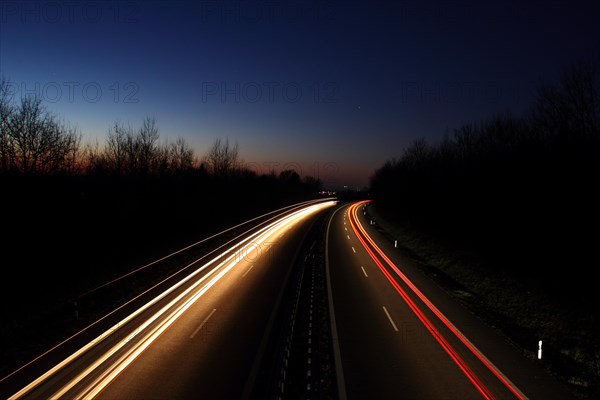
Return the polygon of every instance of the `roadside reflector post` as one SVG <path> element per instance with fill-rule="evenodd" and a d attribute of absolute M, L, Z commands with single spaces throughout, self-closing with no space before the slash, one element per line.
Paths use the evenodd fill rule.
<path fill-rule="evenodd" d="M 394 247 L 397 248 L 397 240 L 395 240 L 394 243 Z"/>
<path fill-rule="evenodd" d="M 538 345 L 538 359 L 542 360 L 542 340 L 539 340 Z"/>

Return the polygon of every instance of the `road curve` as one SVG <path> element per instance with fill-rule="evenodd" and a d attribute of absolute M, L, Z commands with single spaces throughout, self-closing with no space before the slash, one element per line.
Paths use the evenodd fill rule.
<path fill-rule="evenodd" d="M 249 379 L 263 336 L 268 334 L 269 322 L 295 255 L 312 221 L 334 202 L 315 202 L 285 213 L 256 229 L 208 261 L 194 267 L 194 271 L 183 278 L 97 336 L 12 395 L 8 399 L 91 399 L 142 398 L 165 399 L 214 398 L 239 398 L 253 384 Z"/>
<path fill-rule="evenodd" d="M 369 224 L 362 210 L 369 202 L 357 202 L 337 209 L 332 215 L 328 230 L 328 251 L 327 266 L 336 327 L 339 363 L 338 370 L 343 375 L 342 392 L 349 399 L 483 399 L 570 399 L 567 391 L 550 377 L 539 367 L 523 356 L 503 336 L 470 313 L 459 303 L 436 285 L 405 258 Z"/>

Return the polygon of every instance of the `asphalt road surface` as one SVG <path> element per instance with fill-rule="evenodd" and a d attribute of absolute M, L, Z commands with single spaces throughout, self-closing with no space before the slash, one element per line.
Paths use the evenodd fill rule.
<path fill-rule="evenodd" d="M 469 312 L 458 302 L 435 284 L 398 251 L 391 242 L 376 231 L 362 210 L 369 203 L 365 202 L 340 207 L 333 212 L 327 233 L 328 269 L 333 312 L 334 347 L 336 352 L 338 383 L 342 396 L 351 399 L 457 399 L 570 399 L 567 391 L 531 360 L 522 355 L 505 337 Z"/>
<path fill-rule="evenodd" d="M 208 261 L 195 265 L 192 273 L 174 283 L 147 302 L 71 354 L 10 397 L 44 399 L 58 398 L 71 399 L 87 398 L 110 399 L 238 399 L 250 391 L 263 347 L 264 337 L 268 336 L 275 311 L 296 255 L 312 222 L 334 203 L 321 201 L 305 205 L 294 210 L 288 211 L 255 229 Z"/>
<path fill-rule="evenodd" d="M 462 304 L 441 289 L 368 222 L 363 210 L 367 201 L 337 205 L 332 201 L 314 201 L 290 209 L 262 222 L 207 258 L 186 265 L 186 274 L 166 282 L 130 307 L 55 349 L 37 368 L 29 367 L 2 381 L 3 389 L 19 381 L 19 386 L 5 396 L 11 399 L 251 399 L 258 393 L 276 393 L 276 397 L 330 398 L 333 392 L 340 400 L 351 399 L 467 400 L 472 399 L 571 399 L 566 389 L 546 373 L 535 360 L 527 359 L 507 338 L 468 311 Z M 267 381 L 274 381 L 277 386 L 255 389 Z M 330 388 L 322 397 L 317 390 L 320 386 Z M 280 359 L 276 365 L 263 362 L 269 359 Z M 264 357 L 269 350 L 277 357 Z M 283 337 L 278 344 L 273 337 Z M 265 380 L 257 385 L 258 376 Z"/>

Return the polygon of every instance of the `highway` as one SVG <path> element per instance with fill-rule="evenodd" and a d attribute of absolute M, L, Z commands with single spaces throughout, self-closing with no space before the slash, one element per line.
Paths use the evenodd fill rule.
<path fill-rule="evenodd" d="M 371 225 L 363 210 L 369 202 L 359 202 L 338 207 L 330 217 L 327 234 L 327 272 L 330 288 L 330 309 L 338 388 L 341 399 L 482 399 L 567 399 L 571 398 L 565 389 L 544 372 L 541 367 L 525 357 L 502 335 L 469 312 L 456 300 L 436 285 Z"/>
<path fill-rule="evenodd" d="M 130 313 L 96 336 L 56 364 L 8 397 L 12 399 L 139 399 L 240 398 L 250 391 L 264 344 L 264 338 L 268 336 L 277 306 L 297 252 L 312 222 L 327 209 L 334 205 L 334 201 L 314 201 L 289 209 L 251 229 L 234 243 L 207 261 L 191 263 L 191 272 Z M 73 342 L 82 340 L 74 337 Z"/>
<path fill-rule="evenodd" d="M 241 234 L 202 257 L 181 266 L 181 270 L 130 305 L 115 312 L 61 344 L 39 360 L 0 381 L 0 397 L 12 399 L 191 399 L 318 398 L 321 389 L 324 398 L 353 399 L 465 400 L 472 399 L 570 399 L 570 395 L 537 364 L 527 358 L 501 334 L 468 311 L 462 304 L 442 290 L 371 225 L 364 212 L 369 202 L 339 203 L 330 198 L 298 204 L 259 220 Z"/>

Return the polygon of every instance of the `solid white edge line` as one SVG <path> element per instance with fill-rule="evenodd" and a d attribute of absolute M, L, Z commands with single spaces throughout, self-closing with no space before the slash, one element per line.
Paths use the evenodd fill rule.
<path fill-rule="evenodd" d="M 340 349 L 338 334 L 336 325 L 332 292 L 330 269 L 329 264 L 329 235 L 331 223 L 336 213 L 345 207 L 341 207 L 333 212 L 328 223 L 327 227 L 325 243 L 325 255 L 326 277 L 328 296 L 328 303 L 332 341 L 334 356 L 334 364 L 336 375 L 338 394 L 338 400 L 347 400 Z"/>
<path fill-rule="evenodd" d="M 265 350 L 270 339 L 274 324 L 276 319 L 279 314 L 288 283 L 290 281 L 292 273 L 292 268 L 288 268 L 282 284 L 271 309 L 270 317 L 265 326 L 261 340 L 258 346 L 254 360 L 246 379 L 240 398 L 241 400 L 245 400 L 253 398 L 252 396 L 255 384 L 259 371 L 260 366 L 263 362 Z M 298 247 L 292 259 L 293 264 L 298 260 L 300 250 Z M 327 207 L 332 206 L 336 203 L 334 201 L 324 203 L 322 204 Z M 333 204 L 326 205 L 331 202 Z M 304 236 L 302 240 L 306 239 Z"/>

